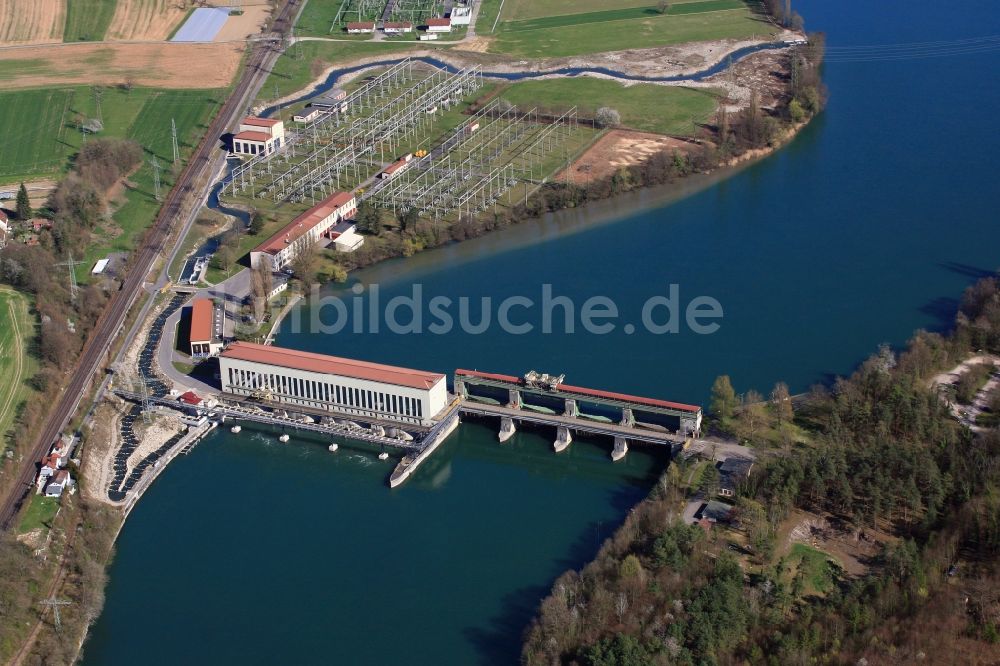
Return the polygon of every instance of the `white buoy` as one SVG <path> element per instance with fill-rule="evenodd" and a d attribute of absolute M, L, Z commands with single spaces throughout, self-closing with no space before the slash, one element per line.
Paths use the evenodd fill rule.
<path fill-rule="evenodd" d="M 329 445 L 328 450 L 331 452 L 335 452 L 339 449 L 339 445 L 335 443 Z"/>
<path fill-rule="evenodd" d="M 385 460 L 389 458 L 389 454 L 386 452 L 382 452 L 378 455 L 379 460 Z"/>
<path fill-rule="evenodd" d="M 286 443 L 288 442 L 290 438 L 288 434 L 283 434 L 278 438 L 281 443 Z"/>
<path fill-rule="evenodd" d="M 241 428 L 242 429 L 240 425 L 233 425 L 230 430 L 233 434 L 237 434 L 241 432 Z"/>

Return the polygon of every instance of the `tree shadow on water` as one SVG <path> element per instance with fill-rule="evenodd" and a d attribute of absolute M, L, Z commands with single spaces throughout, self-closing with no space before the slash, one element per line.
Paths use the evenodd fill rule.
<path fill-rule="evenodd" d="M 615 515 L 607 520 L 593 520 L 586 523 L 561 556 L 554 558 L 552 565 L 555 572 L 545 585 L 530 585 L 519 588 L 505 595 L 502 600 L 500 612 L 482 626 L 470 626 L 463 629 L 463 634 L 474 646 L 479 655 L 478 663 L 485 665 L 508 663 L 518 663 L 525 633 L 536 615 L 542 601 L 550 592 L 555 580 L 568 570 L 580 570 L 595 558 L 603 542 L 614 535 L 624 521 L 630 510 L 642 501 L 652 489 L 654 482 L 650 482 L 641 492 L 633 484 L 625 483 L 614 490 L 608 502 L 615 510 Z M 544 567 L 545 563 L 540 561 L 539 566 Z"/>
<path fill-rule="evenodd" d="M 960 303 L 958 299 L 953 297 L 937 297 L 929 301 L 919 308 L 920 312 L 933 318 L 935 322 L 930 326 L 926 327 L 930 332 L 944 333 L 949 331 L 954 327 L 955 317 L 958 311 Z"/>

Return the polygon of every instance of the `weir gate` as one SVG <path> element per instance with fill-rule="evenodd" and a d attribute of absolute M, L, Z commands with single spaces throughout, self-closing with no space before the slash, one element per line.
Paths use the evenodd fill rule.
<path fill-rule="evenodd" d="M 459 410 L 464 415 L 499 417 L 501 421 L 499 438 L 502 443 L 515 434 L 517 422 L 553 426 L 557 429 L 554 450 L 559 453 L 571 445 L 573 432 L 607 436 L 614 438 L 613 460 L 620 460 L 627 454 L 629 441 L 677 447 L 689 438 L 700 435 L 703 412 L 699 406 L 569 385 L 564 383 L 564 375 L 555 376 L 531 371 L 522 377 L 460 369 L 455 371 L 454 390 L 461 400 Z"/>

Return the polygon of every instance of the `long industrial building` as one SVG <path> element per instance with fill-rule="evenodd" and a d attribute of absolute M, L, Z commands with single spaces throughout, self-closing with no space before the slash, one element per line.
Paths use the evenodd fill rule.
<path fill-rule="evenodd" d="M 339 223 L 349 218 L 353 218 L 357 211 L 357 204 L 354 194 L 347 192 L 335 192 L 313 207 L 303 213 L 250 253 L 251 267 L 256 268 L 262 264 L 272 271 L 277 272 L 289 265 L 302 251 L 319 242 L 322 237 L 326 236 L 334 240 L 338 250 L 348 251 L 358 248 L 363 242 L 363 237 L 356 234 L 354 224 L 337 227 Z"/>
<path fill-rule="evenodd" d="M 222 391 L 275 404 L 294 405 L 341 414 L 430 426 L 433 418 L 445 409 L 448 399 L 445 375 L 259 344 L 234 342 L 219 355 Z"/>

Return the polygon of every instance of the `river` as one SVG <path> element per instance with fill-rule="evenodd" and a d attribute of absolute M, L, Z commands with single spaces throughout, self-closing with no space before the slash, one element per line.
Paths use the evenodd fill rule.
<path fill-rule="evenodd" d="M 709 295 L 725 310 L 718 333 L 636 334 L 508 334 L 499 333 L 399 336 L 385 331 L 323 336 L 282 328 L 280 344 L 447 372 L 461 366 L 517 374 L 531 368 L 564 373 L 575 384 L 687 401 L 703 401 L 716 374 L 729 373 L 740 391 L 787 381 L 795 392 L 849 371 L 881 342 L 902 345 L 915 328 L 945 329 L 964 286 L 1000 265 L 996 158 L 1000 144 L 989 113 L 1000 106 L 1000 89 L 994 81 L 1000 58 L 994 50 L 930 58 L 911 57 L 939 47 L 862 51 L 850 47 L 967 39 L 1000 33 L 1000 21 L 990 0 L 964 0 L 945 7 L 901 0 L 797 1 L 810 29 L 827 31 L 832 54 L 824 76 L 831 90 L 828 110 L 779 153 L 669 206 L 650 193 L 584 211 L 571 211 L 484 238 L 372 268 L 356 276 L 367 292 L 378 283 L 383 301 L 421 285 L 426 296 L 539 296 L 542 283 L 577 301 L 607 294 L 632 321 L 644 301 L 677 283 L 682 301 Z M 85 647 L 85 663 L 297 663 L 314 660 L 359 664 L 487 664 L 516 662 L 522 630 L 557 573 L 584 563 L 649 486 L 664 462 L 634 450 L 624 466 L 610 465 L 606 443 L 574 442 L 567 455 L 552 455 L 547 433 L 525 433 L 501 448 L 485 426 L 464 425 L 419 473 L 396 492 L 384 487 L 390 464 L 349 448 L 329 455 L 323 443 L 296 438 L 282 447 L 269 432 L 215 433 L 166 471 L 138 505 L 120 536 L 104 612 Z"/>

